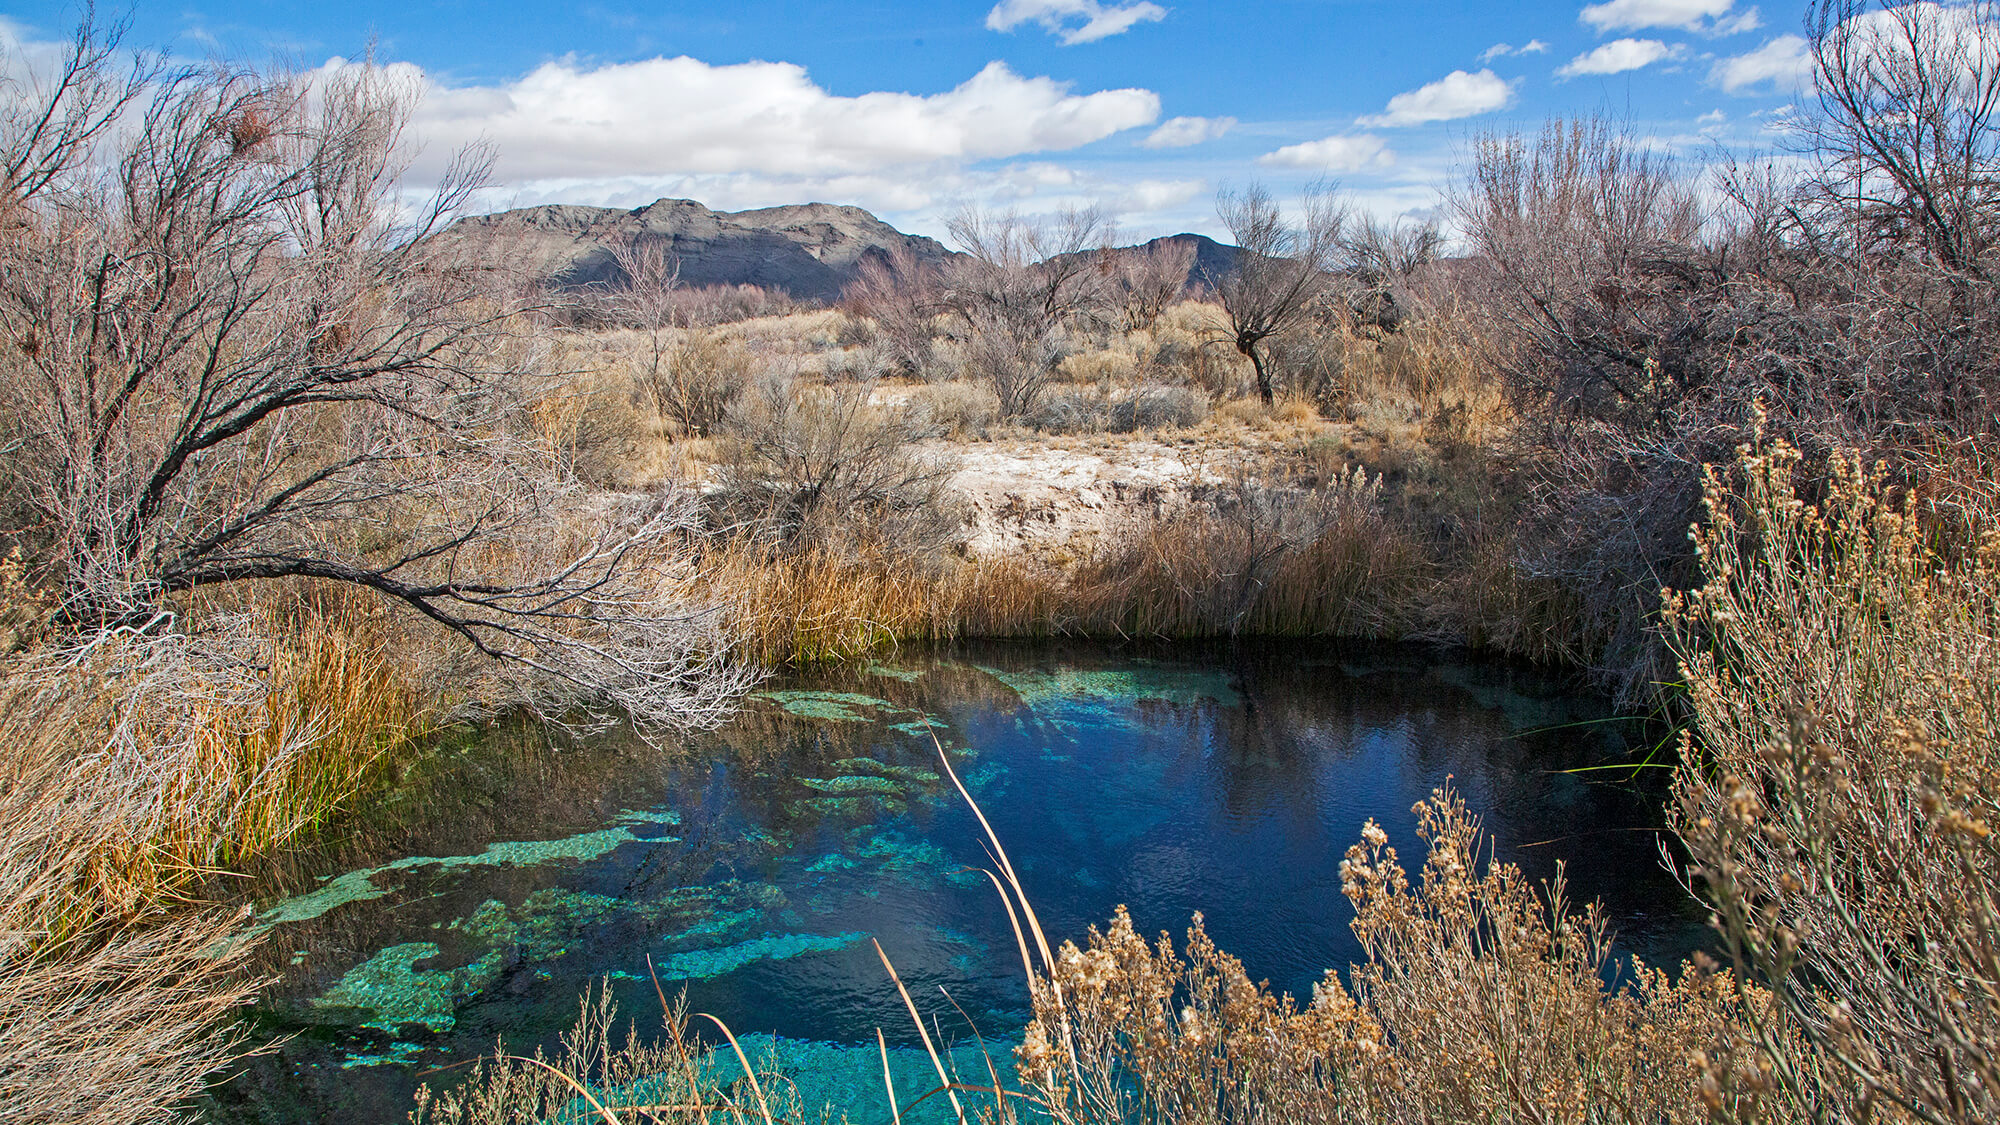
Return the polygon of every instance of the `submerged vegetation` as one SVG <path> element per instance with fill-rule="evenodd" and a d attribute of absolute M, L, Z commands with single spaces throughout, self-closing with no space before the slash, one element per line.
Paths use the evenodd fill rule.
<path fill-rule="evenodd" d="M 651 741 L 720 722 L 769 666 L 862 659 L 901 642 L 1013 636 L 1414 638 L 1569 663 L 1686 721 L 1669 814 L 1726 961 L 1614 966 L 1600 917 L 1492 859 L 1476 815 L 1447 790 L 1422 807 L 1427 854 L 1414 877 L 1372 822 L 1341 868 L 1366 960 L 1302 998 L 1271 996 L 1196 924 L 1178 950 L 1117 918 L 1078 944 L 1043 932 L 997 838 L 995 885 L 1018 921 L 1034 1010 L 1020 1050 L 981 1077 L 937 1075 L 964 1116 L 1091 1121 L 1989 1121 L 2000 1117 L 2000 702 L 1991 647 L 2000 598 L 1997 477 L 2000 13 L 1984 0 L 1951 8 L 1823 0 L 1812 7 L 1817 103 L 1801 118 L 1802 162 L 1689 171 L 1600 120 L 1480 138 L 1446 203 L 1466 255 L 1447 259 L 1436 228 L 1380 228 L 1317 194 L 1296 226 L 1257 188 L 1221 201 L 1242 246 L 1234 273 L 1191 284 L 1184 250 L 1117 251 L 1104 215 L 960 217 L 958 259 L 875 261 L 840 309 L 678 288 L 671 265 L 633 246 L 603 291 L 526 294 L 494 264 L 451 260 L 432 237 L 480 178 L 469 153 L 413 220 L 394 193 L 412 93 L 368 66 L 326 82 L 219 65 L 122 70 L 115 37 L 87 20 L 53 74 L 0 114 L 0 640 L 0 1102 L 19 1121 L 169 1121 L 246 1044 L 226 1019 L 258 986 L 245 969 L 252 928 L 223 883 L 322 837 L 448 725 L 525 713 L 572 732 L 628 723 Z M 611 1043 L 608 999 L 591 999 L 561 1058 L 500 1056 L 416 1112 L 443 1121 L 805 1119 L 815 1114 L 747 1054 L 720 1065 L 674 1009 L 661 1042 Z M 1123 476 L 1035 501 L 994 466 L 1044 455 L 1118 466 Z M 808 786 L 845 801 L 915 783 L 856 762 Z M 780 700 L 825 718 L 871 705 L 859 697 Z"/>

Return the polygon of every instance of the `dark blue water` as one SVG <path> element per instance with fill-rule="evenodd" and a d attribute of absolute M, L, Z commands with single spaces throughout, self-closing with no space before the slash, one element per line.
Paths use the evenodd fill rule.
<path fill-rule="evenodd" d="M 499 1035 L 518 1047 L 551 1041 L 591 980 L 610 976 L 625 1014 L 653 1026 L 660 1016 L 648 972 L 764 1049 L 777 1044 L 807 1097 L 835 1102 L 858 1122 L 886 1118 L 873 1034 L 908 1048 L 916 1037 L 870 941 L 877 939 L 948 1036 L 1006 1041 L 1027 1019 L 1019 956 L 969 809 L 938 773 L 940 743 L 1003 839 L 1051 936 L 1079 937 L 1125 903 L 1142 932 L 1183 932 L 1193 912 L 1253 976 L 1305 998 L 1324 971 L 1359 959 L 1336 868 L 1366 819 L 1378 820 L 1413 871 L 1422 861 L 1411 806 L 1449 780 L 1484 819 L 1501 857 L 1546 878 L 1564 861 L 1573 897 L 1603 899 L 1626 952 L 1671 965 L 1703 939 L 1698 916 L 1661 866 L 1657 772 L 1606 769 L 1647 755 L 1641 725 L 1610 719 L 1602 700 L 1518 666 L 1441 658 L 1426 650 L 1281 648 L 1146 657 L 1094 649 L 995 648 L 770 683 L 729 730 L 663 751 L 616 733 L 553 751 L 506 732 L 442 750 L 366 820 L 373 826 L 325 870 L 261 904 L 273 968 L 283 975 L 259 1009 L 260 1028 L 297 1036 L 222 1091 L 211 1113 L 217 1120 L 399 1122 L 424 1071 L 489 1051 Z M 898 1058 L 914 1085 L 921 1055 Z"/>

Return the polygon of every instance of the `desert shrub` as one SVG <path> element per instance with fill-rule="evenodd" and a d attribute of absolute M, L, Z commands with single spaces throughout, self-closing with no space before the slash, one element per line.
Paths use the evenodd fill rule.
<path fill-rule="evenodd" d="M 748 384 L 753 370 L 753 358 L 742 346 L 707 329 L 696 328 L 676 332 L 648 334 L 633 360 L 648 399 L 659 417 L 689 434 L 708 437 L 719 429 L 734 402 Z"/>
<path fill-rule="evenodd" d="M 1033 411 L 1026 420 L 1038 432 L 1055 435 L 1068 435 L 1105 432 L 1111 427 L 1112 403 L 1104 394 L 1089 390 L 1065 389 L 1040 395 Z"/>
<path fill-rule="evenodd" d="M 1000 416 L 998 399 L 989 387 L 969 382 L 936 383 L 919 389 L 907 399 L 908 408 L 926 417 L 957 441 L 983 437 Z"/>
<path fill-rule="evenodd" d="M 950 314 L 953 334 L 964 344 L 965 377 L 987 381 L 993 388 L 1006 418 L 1028 415 L 1066 357 L 1077 350 L 1090 330 L 1104 327 L 1113 297 L 1109 274 L 1097 264 L 1111 237 L 1110 221 L 1099 210 L 1068 210 L 1048 223 L 1010 214 L 993 217 L 968 209 L 951 220 L 951 235 L 967 253 L 949 262 L 940 276 L 939 306 Z"/>
<path fill-rule="evenodd" d="M 1195 425 L 1208 415 L 1206 397 L 1185 387 L 1144 385 L 1128 390 L 1109 392 L 1084 388 L 1054 390 L 1043 395 L 1027 420 L 1039 432 L 1060 435 L 1131 432 Z"/>
<path fill-rule="evenodd" d="M 1160 386 L 1144 386 L 1136 389 L 1113 405 L 1111 429 L 1115 432 L 1185 427 L 1197 424 L 1206 416 L 1208 403 L 1205 398 L 1184 387 Z"/>
<path fill-rule="evenodd" d="M 957 542 L 963 520 L 946 487 L 953 465 L 942 456 L 921 452 L 916 444 L 942 434 L 940 424 L 909 409 L 873 405 L 868 386 L 812 387 L 774 374 L 758 380 L 732 419 L 720 501 L 728 523 L 783 552 L 807 545 L 817 550 L 856 551 L 885 550 L 904 558 L 935 560 Z"/>
<path fill-rule="evenodd" d="M 885 256 L 871 256 L 864 261 L 843 297 L 853 323 L 869 325 L 869 332 L 891 374 L 918 379 L 934 378 L 940 369 L 935 354 L 936 318 L 944 309 L 941 269 L 900 247 Z"/>
<path fill-rule="evenodd" d="M 1744 1030 L 1745 1050 L 1760 1052 L 1775 1093 L 1813 1117 L 1966 1122 L 2000 1116 L 2000 1001 L 1990 984 L 2000 957 L 2000 851 L 1992 831 L 2000 812 L 2000 680 L 1991 639 L 2000 623 L 2000 549 L 1990 509 L 1966 528 L 1962 515 L 1891 486 L 1885 473 L 1844 455 L 1808 475 L 1797 450 L 1776 441 L 1745 448 L 1733 465 L 1706 476 L 1708 519 L 1697 537 L 1704 583 L 1668 602 L 1696 734 L 1676 781 L 1672 823 L 1689 848 L 1737 971 L 1771 982 L 1785 1015 Z"/>
<path fill-rule="evenodd" d="M 1372 821 L 1341 865 L 1343 890 L 1357 911 L 1353 926 L 1367 959 L 1352 969 L 1351 988 L 1330 970 L 1306 1004 L 1271 994 L 1206 937 L 1198 915 L 1181 953 L 1164 934 L 1150 946 L 1122 911 L 1082 947 L 1064 942 L 1033 983 L 1034 1017 L 1016 1054 L 1022 1083 L 1058 1123 L 1252 1121 L 1383 1123 L 1439 1121 L 1681 1123 L 1706 1122 L 1710 1112 L 1697 1095 L 1695 1057 L 1729 1062 L 1730 1037 L 1768 998 L 1729 975 L 1685 970 L 1679 979 L 1635 965 L 1629 985 L 1607 991 L 1608 945 L 1601 917 L 1566 903 L 1560 881 L 1537 889 L 1510 866 L 1492 861 L 1478 822 L 1448 789 L 1417 806 L 1429 854 L 1415 883 Z"/>

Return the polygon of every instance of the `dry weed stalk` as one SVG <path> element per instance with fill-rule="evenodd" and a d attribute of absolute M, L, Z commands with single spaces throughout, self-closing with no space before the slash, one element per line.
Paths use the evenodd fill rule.
<path fill-rule="evenodd" d="M 725 1026 L 722 1030 L 743 1073 L 736 1081 L 721 1081 L 717 1051 L 689 1033 L 685 997 L 663 1005 L 662 1039 L 645 1041 L 631 1025 L 622 1043 L 612 1038 L 618 1010 L 607 983 L 585 993 L 575 1025 L 561 1036 L 561 1053 L 552 1059 L 538 1048 L 531 1057 L 509 1054 L 503 1042 L 489 1058 L 476 1061 L 466 1081 L 438 1092 L 420 1086 L 410 1121 L 415 1125 L 707 1125 L 718 1122 L 792 1125 L 807 1120 L 794 1088 L 780 1073 L 755 1067 Z"/>

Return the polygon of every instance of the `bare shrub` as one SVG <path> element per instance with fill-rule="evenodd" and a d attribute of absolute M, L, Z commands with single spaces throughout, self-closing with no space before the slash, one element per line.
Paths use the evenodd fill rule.
<path fill-rule="evenodd" d="M 944 311 L 943 282 L 938 267 L 917 257 L 905 247 L 897 247 L 884 256 L 871 256 L 864 260 L 844 296 L 845 306 L 873 323 L 895 374 L 921 379 L 930 379 L 935 369 L 933 321 Z"/>
<path fill-rule="evenodd" d="M 1166 309 L 1181 299 L 1187 288 L 1190 272 L 1196 259 L 1196 244 L 1191 240 L 1157 239 L 1143 247 L 1122 250 L 1116 255 L 1117 290 L 1121 297 L 1126 331 L 1138 331 L 1151 328 Z"/>
<path fill-rule="evenodd" d="M 14 186 L 11 221 L 0 235 L 0 329 L 19 342 L 0 362 L 0 414 L 13 441 L 10 503 L 33 516 L 16 536 L 38 579 L 58 591 L 60 625 L 75 633 L 161 622 L 162 600 L 182 592 L 253 579 L 304 577 L 354 583 L 411 606 L 486 654 L 511 658 L 573 700 L 597 695 L 649 722 L 710 721 L 740 682 L 725 670 L 726 641 L 662 574 L 633 568 L 669 558 L 681 526 L 670 505 L 598 520 L 586 535 L 548 535 L 552 501 L 578 488 L 538 435 L 535 404 L 557 404 L 550 376 L 538 375 L 532 321 L 486 291 L 482 271 L 442 258 L 427 237 L 481 180 L 478 153 L 461 157 L 415 220 L 398 222 L 389 204 L 401 166 L 399 139 L 415 94 L 382 69 L 359 65 L 313 82 L 216 66 L 167 73 L 132 107 L 136 127 L 115 137 L 92 130 L 103 100 L 71 96 L 81 78 L 44 99 L 46 114 L 72 124 L 14 133 L 0 163 L 42 169 Z M 475 575 L 464 567 L 499 543 L 536 533 L 577 550 L 531 574 Z"/>
<path fill-rule="evenodd" d="M 2000 1004 L 1990 983 L 2000 958 L 2000 859 L 1991 826 L 2000 822 L 2000 684 L 1990 640 L 2000 619 L 2000 568 L 1989 510 L 1969 543 L 1941 531 L 1931 510 L 1849 457 L 1832 461 L 1812 503 L 1800 496 L 1801 455 L 1785 444 L 1746 448 L 1730 470 L 1707 476 L 1708 520 L 1698 535 L 1705 583 L 1668 603 L 1698 736 L 1677 776 L 1673 814 L 1738 972 L 1772 982 L 1785 1014 L 1743 1029 L 1744 1051 L 1765 1059 L 1769 1093 L 1810 1115 L 1958 1123 L 1991 1120 L 2000 1112 Z M 1710 1083 L 1724 1092 L 1742 1086 L 1719 1072 Z"/>
<path fill-rule="evenodd" d="M 867 386 L 811 387 L 769 374 L 751 388 L 732 423 L 733 437 L 724 466 L 724 501 L 734 521 L 746 532 L 779 548 L 848 551 L 887 549 L 899 557 L 935 559 L 957 541 L 962 520 L 946 490 L 952 464 L 941 456 L 921 453 L 913 446 L 942 432 L 937 423 L 912 411 L 872 405 Z"/>
<path fill-rule="evenodd" d="M 1114 229 L 1101 211 L 1070 209 L 1046 223 L 1011 214 L 995 217 L 967 209 L 950 222 L 951 235 L 966 253 L 948 264 L 942 282 L 942 304 L 951 314 L 965 345 L 966 374 L 992 384 L 1006 418 L 1028 413 L 1073 345 L 1073 335 L 1098 324 L 1111 302 L 1110 270 L 1103 256 Z"/>
<path fill-rule="evenodd" d="M 919 389 L 906 401 L 909 409 L 925 417 L 955 440 L 980 439 L 1000 417 L 999 400 L 989 386 L 966 382 L 936 383 Z"/>
<path fill-rule="evenodd" d="M 697 436 L 709 436 L 718 432 L 734 403 L 751 379 L 753 358 L 740 347 L 717 336 L 712 330 L 698 328 L 681 331 L 661 356 L 656 354 L 647 371 L 647 391 L 659 414 L 677 424 L 684 432 Z"/>

